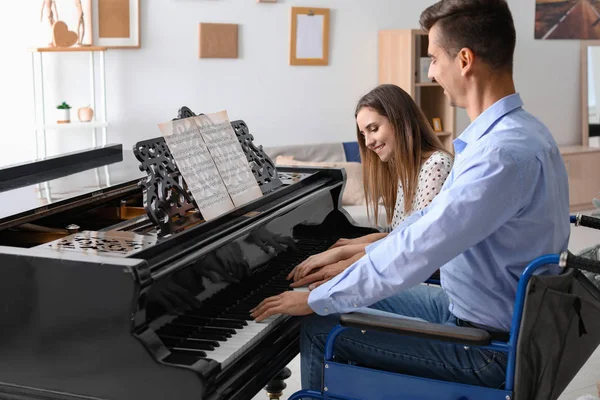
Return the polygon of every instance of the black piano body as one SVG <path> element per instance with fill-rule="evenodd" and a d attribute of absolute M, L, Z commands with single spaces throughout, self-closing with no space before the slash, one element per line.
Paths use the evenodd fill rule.
<path fill-rule="evenodd" d="M 142 184 L 147 177 L 130 151 L 114 151 L 121 146 L 110 146 L 56 158 L 53 163 L 32 163 L 0 175 L 0 321 L 0 399 L 250 399 L 298 354 L 299 318 L 278 316 L 261 325 L 250 319 L 248 310 L 264 298 L 290 289 L 285 275 L 302 260 L 331 246 L 339 237 L 357 237 L 377 230 L 356 225 L 341 207 L 341 195 L 345 182 L 345 171 L 340 169 L 280 168 L 276 172 L 282 184 L 256 200 L 209 221 L 192 224 L 170 234 L 160 235 L 145 210 Z"/>

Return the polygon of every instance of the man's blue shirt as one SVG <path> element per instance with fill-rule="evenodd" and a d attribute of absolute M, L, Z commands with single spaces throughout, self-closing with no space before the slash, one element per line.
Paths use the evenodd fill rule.
<path fill-rule="evenodd" d="M 543 124 L 523 109 L 520 94 L 512 94 L 498 101 L 486 110 L 454 141 L 455 157 L 453 168 L 441 191 L 428 207 L 410 216 L 384 239 L 367 246 L 365 255 L 339 275 L 312 291 L 309 297 L 309 305 L 318 314 L 344 313 L 364 307 L 423 282 L 440 267 L 442 286 L 451 300 L 450 311 L 458 318 L 504 331 L 510 329 L 518 278 L 527 264 L 540 255 L 566 251 L 570 232 L 569 213 L 568 179 L 563 159 L 551 134 Z"/>

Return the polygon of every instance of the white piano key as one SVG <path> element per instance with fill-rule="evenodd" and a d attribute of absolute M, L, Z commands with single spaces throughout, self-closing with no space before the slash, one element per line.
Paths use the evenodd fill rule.
<path fill-rule="evenodd" d="M 233 361 L 236 357 L 236 355 L 243 352 L 261 338 L 262 334 L 267 331 L 269 327 L 277 325 L 278 319 L 282 320 L 286 318 L 285 316 L 275 315 L 260 322 L 252 321 L 248 321 L 248 325 L 240 330 L 236 330 L 237 333 L 230 338 L 225 342 L 221 342 L 221 346 L 212 351 L 206 351 L 207 357 L 221 363 L 226 365 L 228 361 Z"/>

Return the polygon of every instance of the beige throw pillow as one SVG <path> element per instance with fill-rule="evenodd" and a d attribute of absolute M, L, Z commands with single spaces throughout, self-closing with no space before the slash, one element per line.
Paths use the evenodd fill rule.
<path fill-rule="evenodd" d="M 323 162 L 301 161 L 296 160 L 291 156 L 280 155 L 276 157 L 275 164 L 278 166 L 302 166 L 322 168 L 344 168 L 346 172 L 346 183 L 342 197 L 342 205 L 360 205 L 365 204 L 365 201 L 363 185 L 363 173 L 362 164 L 357 162 Z"/>

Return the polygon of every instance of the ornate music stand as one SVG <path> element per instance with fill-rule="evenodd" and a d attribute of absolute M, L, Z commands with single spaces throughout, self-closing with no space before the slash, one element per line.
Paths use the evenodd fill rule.
<path fill-rule="evenodd" d="M 141 182 L 144 196 L 144 207 L 150 220 L 158 227 L 160 236 L 171 234 L 203 220 L 196 203 L 179 170 L 177 164 L 166 143 L 163 136 L 138 142 L 133 149 L 134 154 L 140 163 L 140 170 L 147 172 L 147 179 Z M 274 163 L 265 153 L 262 146 L 255 146 L 253 137 L 244 121 L 238 119 L 231 124 L 258 184 L 264 194 L 276 189 L 282 185 Z M 183 119 L 196 116 L 191 109 L 185 106 L 178 110 L 178 116 L 172 120 Z"/>

